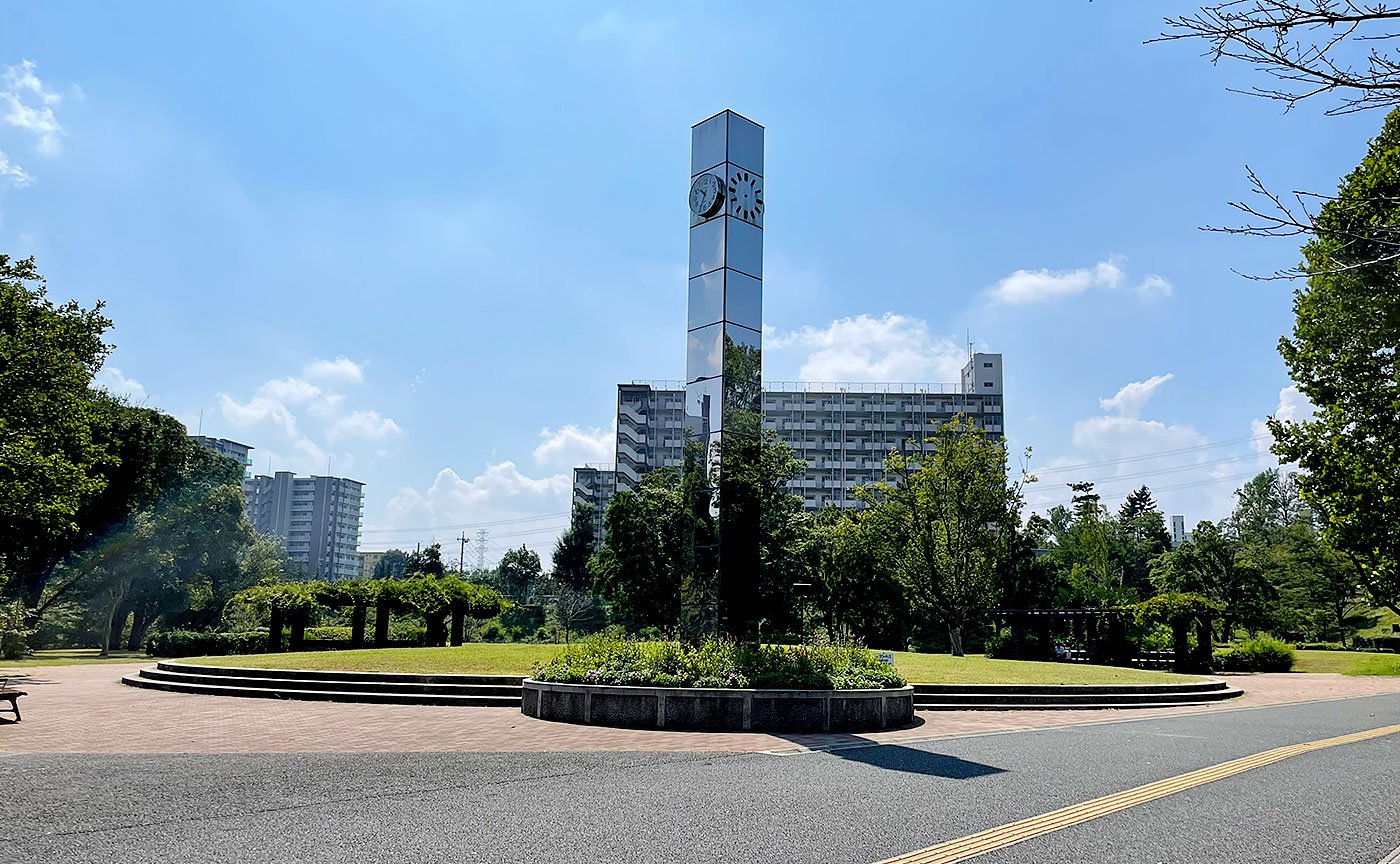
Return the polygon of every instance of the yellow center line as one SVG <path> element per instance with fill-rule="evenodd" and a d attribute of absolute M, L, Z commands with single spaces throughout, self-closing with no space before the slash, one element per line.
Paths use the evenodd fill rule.
<path fill-rule="evenodd" d="M 1282 747 L 1262 752 L 1070 806 L 885 860 L 877 864 L 952 864 L 1068 827 L 1301 754 L 1400 733 L 1400 725 L 1392 725 L 1346 735 Z"/>

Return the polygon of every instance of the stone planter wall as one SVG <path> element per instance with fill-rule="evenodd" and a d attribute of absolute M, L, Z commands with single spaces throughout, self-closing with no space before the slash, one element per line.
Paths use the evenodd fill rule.
<path fill-rule="evenodd" d="M 803 731 L 869 731 L 906 725 L 913 721 L 913 686 L 889 689 L 828 691 L 631 687 L 550 683 L 526 679 L 522 685 L 521 713 L 540 719 L 596 725 L 702 730 Z"/>

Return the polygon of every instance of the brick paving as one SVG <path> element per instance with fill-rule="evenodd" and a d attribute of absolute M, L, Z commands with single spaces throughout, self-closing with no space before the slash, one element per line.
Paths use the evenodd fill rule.
<path fill-rule="evenodd" d="M 790 751 L 807 748 L 904 742 L 1195 713 L 1205 713 L 1400 692 L 1400 677 L 1352 677 L 1330 674 L 1263 674 L 1224 677 L 1247 692 L 1241 698 L 1201 707 L 1106 710 L 1045 710 L 920 712 L 913 727 L 869 734 L 815 733 L 776 735 L 760 733 L 617 729 L 556 723 L 525 717 L 516 709 L 301 702 L 170 693 L 124 686 L 119 679 L 146 664 L 97 664 L 24 669 L 12 674 L 28 675 L 18 684 L 30 694 L 21 700 L 23 723 L 0 722 L 0 752 L 97 753 L 277 753 L 475 751 Z"/>

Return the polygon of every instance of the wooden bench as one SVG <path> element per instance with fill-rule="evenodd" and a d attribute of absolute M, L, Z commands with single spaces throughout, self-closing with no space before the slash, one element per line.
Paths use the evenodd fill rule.
<path fill-rule="evenodd" d="M 9 679 L 4 679 L 0 681 L 0 702 L 8 701 L 10 705 L 9 711 L 14 714 L 14 722 L 18 722 L 22 719 L 18 707 L 18 701 L 19 697 L 27 695 L 25 691 L 9 688 Z"/>

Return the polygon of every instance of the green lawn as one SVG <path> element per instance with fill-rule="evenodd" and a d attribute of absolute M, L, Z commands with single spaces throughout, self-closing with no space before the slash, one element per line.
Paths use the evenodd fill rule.
<path fill-rule="evenodd" d="M 960 658 L 945 654 L 927 654 L 894 652 L 894 665 L 908 681 L 928 683 L 1047 684 L 1149 684 L 1202 680 L 1197 676 L 1187 676 L 1157 671 L 1083 664 L 990 659 L 982 655 L 970 655 Z"/>
<path fill-rule="evenodd" d="M 55 649 L 37 651 L 32 655 L 22 660 L 0 660 L 0 670 L 48 666 L 80 665 L 98 663 L 124 663 L 139 662 L 151 659 L 143 652 L 112 651 L 107 658 L 99 657 L 99 649 Z"/>
<path fill-rule="evenodd" d="M 533 663 L 550 660 L 564 648 L 557 645 L 473 643 L 457 648 L 401 648 L 190 658 L 188 662 L 212 665 L 358 671 L 431 673 L 528 674 Z M 975 683 L 1035 683 L 1116 684 L 1160 683 L 1199 679 L 1162 672 L 1075 664 L 991 660 L 979 655 L 957 658 L 951 656 L 896 652 L 894 665 L 908 680 L 922 682 Z"/>
<path fill-rule="evenodd" d="M 211 665 L 265 668 L 424 673 L 499 674 L 528 674 L 534 662 L 547 662 L 563 650 L 562 645 L 499 643 L 471 643 L 458 647 L 366 649 L 188 658 L 188 662 Z"/>
<path fill-rule="evenodd" d="M 1296 650 L 1294 671 L 1303 672 L 1339 673 L 1349 675 L 1400 675 L 1400 654 L 1342 651 Z"/>

